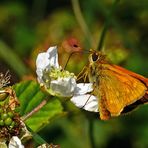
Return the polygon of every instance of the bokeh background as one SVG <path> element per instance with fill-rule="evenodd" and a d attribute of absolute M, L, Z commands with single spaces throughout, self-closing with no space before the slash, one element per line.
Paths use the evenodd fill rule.
<path fill-rule="evenodd" d="M 113 0 L 81 0 L 79 4 L 77 0 L 56 0 L 52 1 L 44 0 L 12 0 L 0 0 L 0 72 L 5 73 L 8 69 L 11 74 L 11 84 L 25 80 L 31 79 L 36 80 L 35 67 L 35 60 L 38 53 L 46 50 L 49 46 L 58 45 L 59 49 L 59 61 L 64 66 L 66 62 L 66 59 L 71 51 L 78 49 L 79 47 L 83 50 L 87 50 L 91 48 L 97 49 L 100 39 L 102 31 L 106 22 L 110 22 L 102 48 L 103 50 L 113 62 L 145 76 L 148 76 L 148 0 L 120 0 L 116 6 L 114 12 L 110 15 L 110 10 L 112 6 Z M 93 147 L 100 148 L 116 148 L 120 147 L 135 148 L 148 148 L 148 106 L 144 105 L 140 107 L 135 111 L 127 115 L 112 119 L 108 121 L 100 121 L 97 114 L 91 113 L 78 109 L 68 101 L 62 101 L 65 113 L 61 116 L 57 117 L 47 126 L 37 133 L 49 143 L 58 144 L 63 148 L 89 148 Z M 68 63 L 67 69 L 76 73 L 76 74 L 80 72 L 83 66 L 87 64 L 87 55 L 75 54 Z M 79 12 L 79 7 L 81 8 L 81 12 Z"/>

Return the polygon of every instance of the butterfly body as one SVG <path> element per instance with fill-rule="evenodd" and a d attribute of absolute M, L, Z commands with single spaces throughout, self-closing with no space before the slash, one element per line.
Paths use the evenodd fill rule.
<path fill-rule="evenodd" d="M 93 83 L 93 84 L 94 89 L 93 94 L 98 97 L 100 117 L 102 120 L 106 120 L 110 118 L 112 116 L 119 116 L 124 109 L 125 107 L 129 106 L 142 98 L 148 91 L 148 79 L 140 75 L 136 74 L 116 65 L 110 64 L 106 59 L 104 55 L 100 52 L 95 51 L 91 51 L 91 53 L 89 57 L 89 64 L 87 70 L 89 81 Z"/>

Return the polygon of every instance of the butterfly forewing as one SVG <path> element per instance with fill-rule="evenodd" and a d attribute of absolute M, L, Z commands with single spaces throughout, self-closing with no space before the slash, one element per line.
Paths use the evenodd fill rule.
<path fill-rule="evenodd" d="M 141 81 L 142 82 L 148 87 L 148 78 L 147 78 L 143 76 L 128 70 L 117 65 L 112 65 L 110 68 L 110 70 L 112 70 L 116 72 L 120 72 L 125 73 Z"/>

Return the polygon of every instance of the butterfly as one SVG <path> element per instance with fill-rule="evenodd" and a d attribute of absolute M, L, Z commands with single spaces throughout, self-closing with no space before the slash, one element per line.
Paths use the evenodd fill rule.
<path fill-rule="evenodd" d="M 84 73 L 85 77 L 88 77 L 89 81 L 89 82 L 93 83 L 93 90 L 92 94 L 98 97 L 98 106 L 100 114 L 100 119 L 105 120 L 111 119 L 109 118 L 111 117 L 118 116 L 123 113 L 126 113 L 132 110 L 141 104 L 144 104 L 148 102 L 148 78 L 143 77 L 145 76 L 140 75 L 128 70 L 116 65 L 112 64 L 107 60 L 106 56 L 102 53 L 94 50 L 90 50 L 89 60 L 89 64 L 83 69 L 85 69 Z"/>

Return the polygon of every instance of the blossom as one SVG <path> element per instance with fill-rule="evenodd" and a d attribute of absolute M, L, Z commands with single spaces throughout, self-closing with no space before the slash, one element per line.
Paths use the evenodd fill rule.
<path fill-rule="evenodd" d="M 17 136 L 13 136 L 10 140 L 9 144 L 9 148 L 24 148 L 24 147 L 21 142 L 21 141 Z"/>
<path fill-rule="evenodd" d="M 48 48 L 47 52 L 39 53 L 38 57 L 37 55 L 36 65 L 37 69 L 36 72 L 38 77 L 37 79 L 41 86 L 43 86 L 48 93 L 54 96 L 65 97 L 72 97 L 71 100 L 75 105 L 86 110 L 91 111 L 98 111 L 98 102 L 96 97 L 90 94 L 87 94 L 93 91 L 93 84 L 91 83 L 78 83 L 77 85 L 76 79 L 76 75 L 75 77 L 74 73 L 70 73 L 69 71 L 65 70 L 62 69 L 58 62 L 58 58 L 57 47 L 55 46 Z"/>

